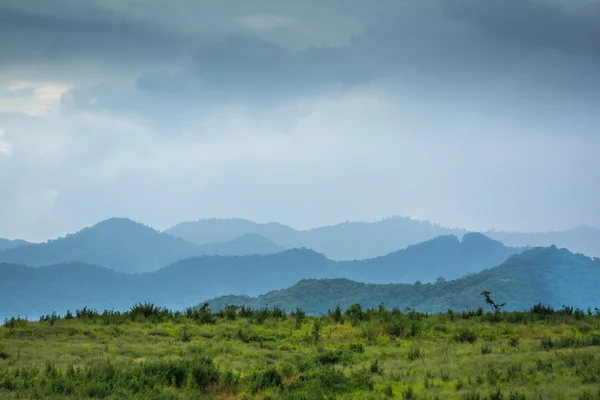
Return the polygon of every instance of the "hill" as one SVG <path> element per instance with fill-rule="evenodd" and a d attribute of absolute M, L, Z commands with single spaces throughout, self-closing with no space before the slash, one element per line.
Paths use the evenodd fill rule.
<path fill-rule="evenodd" d="M 484 290 L 491 291 L 493 299 L 507 303 L 507 310 L 523 310 L 538 302 L 560 308 L 565 304 L 583 308 L 600 306 L 600 292 L 596 289 L 600 283 L 600 260 L 574 254 L 565 249 L 558 249 L 554 246 L 546 248 L 535 248 L 511 257 L 500 266 L 455 280 L 433 284 L 390 284 L 384 285 L 359 283 L 345 279 L 304 280 L 289 288 L 271 292 L 254 298 L 245 296 L 225 296 L 209 301 L 212 309 L 219 309 L 227 305 L 247 305 L 253 307 L 261 307 L 267 304 L 271 307 L 277 306 L 289 310 L 299 308 L 314 314 L 325 313 L 339 304 L 344 308 L 358 302 L 365 307 L 376 307 L 383 302 L 389 307 L 407 307 L 426 312 L 440 312 L 449 309 L 462 310 L 486 305 L 479 293 Z"/>
<path fill-rule="evenodd" d="M 379 256 L 441 236 L 452 235 L 460 238 L 468 232 L 463 229 L 452 229 L 433 224 L 429 222 L 400 217 L 394 217 L 375 222 L 348 222 L 306 230 L 296 230 L 288 226 L 276 223 L 261 224 L 242 219 L 205 219 L 194 222 L 185 222 L 170 228 L 166 232 L 193 243 L 202 244 L 217 241 L 229 240 L 242 234 L 253 233 L 259 234 L 285 248 L 303 247 L 310 248 L 335 260 L 350 260 L 371 258 Z M 521 247 L 549 246 L 553 245 L 591 256 L 600 256 L 600 230 L 586 227 L 582 227 L 570 230 L 541 233 L 524 233 L 493 231 L 482 232 L 487 236 L 510 246 Z"/>
<path fill-rule="evenodd" d="M 519 253 L 524 249 L 508 247 L 479 233 L 469 233 L 464 235 L 461 242 L 456 236 L 447 235 L 435 238 L 383 256 L 365 260 L 340 263 L 344 271 L 344 277 L 359 281 L 370 283 L 412 283 L 418 280 L 422 282 L 435 282 L 438 277 L 442 277 L 447 280 L 458 278 L 470 273 L 475 273 L 500 264 L 513 254 Z"/>
<path fill-rule="evenodd" d="M 310 248 L 335 260 L 350 260 L 371 258 L 379 256 L 443 235 L 453 235 L 462 236 L 466 231 L 445 228 L 425 222 L 418 221 L 407 218 L 390 218 L 371 223 L 359 222 L 349 222 L 302 231 L 294 229 L 288 226 L 276 223 L 261 224 L 242 219 L 205 219 L 194 222 L 185 222 L 164 231 L 172 235 L 194 243 L 201 244 L 219 240 L 226 240 L 247 233 L 255 233 L 261 235 L 285 248 L 298 248 L 303 247 Z"/>
<path fill-rule="evenodd" d="M 338 276 L 332 273 L 335 263 L 321 255 L 306 249 L 297 249 L 269 255 L 225 256 L 205 256 L 178 261 L 156 272 L 141 274 L 122 274 L 106 268 L 82 263 L 65 263 L 36 268 L 6 263 L 0 265 L 0 299 L 2 318 L 18 314 L 36 315 L 54 310 L 64 313 L 66 309 L 85 306 L 101 309 L 124 309 L 136 302 L 148 301 L 175 309 L 181 309 L 197 303 L 202 299 L 230 293 L 235 294 L 247 293 L 257 295 L 269 290 L 287 287 L 304 278 Z"/>
<path fill-rule="evenodd" d="M 0 252 L 0 262 L 26 265 L 35 267 L 72 262 L 79 262 L 101 266 L 120 272 L 137 273 L 154 271 L 176 261 L 194 256 L 220 254 L 227 255 L 238 255 L 270 253 L 280 251 L 280 247 L 269 241 L 256 235 L 245 235 L 224 243 L 214 243 L 198 246 L 128 219 L 112 218 L 62 238 L 38 244 L 28 244 Z"/>
<path fill-rule="evenodd" d="M 506 301 L 511 309 L 529 306 L 539 301 L 559 305 L 566 304 L 594 306 L 600 302 L 595 290 L 600 280 L 599 261 L 552 247 L 531 249 L 520 255 L 513 256 L 500 266 L 456 280 L 431 284 L 366 284 L 338 278 L 345 278 L 344 264 L 330 260 L 322 255 L 306 249 L 296 249 L 274 254 L 245 256 L 206 256 L 182 260 L 156 272 L 133 275 L 123 274 L 100 267 L 79 263 L 60 264 L 41 268 L 33 268 L 11 264 L 0 264 L 0 302 L 3 316 L 18 314 L 36 315 L 53 311 L 64 312 L 68 308 L 88 306 L 100 309 L 124 309 L 134 303 L 147 301 L 174 309 L 180 309 L 207 299 L 225 295 L 247 295 L 259 297 L 221 297 L 212 302 L 217 306 L 242 303 L 260 307 L 266 303 L 287 308 L 301 307 L 311 312 L 323 312 L 339 303 L 346 306 L 356 302 L 371 306 L 384 302 L 389 305 L 409 306 L 427 311 L 439 311 L 448 308 L 463 309 L 481 304 L 480 290 L 491 290 L 499 301 Z M 335 280 L 307 280 L 307 278 L 327 278 Z M 260 297 L 263 292 L 282 289 Z"/>
<path fill-rule="evenodd" d="M 0 252 L 23 245 L 28 244 L 30 243 L 23 240 L 12 240 L 0 238 Z"/>
<path fill-rule="evenodd" d="M 512 246 L 530 246 L 534 247 L 555 245 L 559 247 L 568 248 L 571 252 L 580 253 L 594 257 L 600 257 L 600 229 L 593 228 L 585 226 L 581 226 L 570 230 L 535 233 L 503 232 L 499 231 L 488 231 L 483 234 L 489 237 L 498 240 L 507 245 Z"/>

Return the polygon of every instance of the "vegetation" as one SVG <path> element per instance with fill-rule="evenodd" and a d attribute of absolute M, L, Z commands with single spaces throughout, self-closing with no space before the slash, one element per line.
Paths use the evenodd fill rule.
<path fill-rule="evenodd" d="M 600 260 L 573 254 L 566 250 L 551 247 L 532 249 L 511 257 L 500 266 L 455 280 L 440 280 L 434 284 L 389 284 L 383 285 L 365 284 L 344 279 L 312 280 L 299 281 L 305 277 L 322 278 L 343 275 L 342 263 L 336 263 L 315 252 L 305 249 L 289 250 L 278 254 L 234 257 L 211 256 L 184 260 L 151 274 L 126 275 L 98 267 L 77 263 L 38 268 L 30 268 L 19 265 L 0 264 L 0 317 L 20 314 L 36 317 L 53 309 L 62 314 L 73 304 L 86 304 L 92 308 L 124 310 L 131 304 L 142 301 L 150 301 L 176 310 L 212 298 L 209 305 L 216 311 L 228 305 L 246 305 L 258 309 L 266 304 L 290 311 L 300 308 L 311 314 L 323 314 L 337 305 L 347 308 L 355 303 L 374 308 L 383 302 L 391 307 L 409 307 L 424 312 L 441 312 L 451 308 L 455 310 L 473 309 L 486 304 L 480 293 L 485 290 L 494 292 L 493 301 L 508 302 L 507 310 L 522 310 L 537 302 L 557 307 L 568 304 L 581 308 L 600 306 Z M 218 297 L 227 294 L 244 294 L 257 297 L 234 296 Z M 364 264 L 365 275 L 373 269 Z M 271 289 L 288 288 L 261 295 Z"/>
<path fill-rule="evenodd" d="M 412 310 L 388 309 L 382 304 L 370 309 L 355 303 L 346 309 L 337 307 L 321 317 L 309 317 L 300 309 L 289 314 L 278 308 L 227 307 L 213 314 L 207 305 L 177 313 L 149 303 L 139 303 L 124 312 L 105 311 L 101 313 L 86 308 L 60 315 L 53 313 L 32 322 L 19 318 L 8 318 L 0 329 L 0 399 L 84 398 L 193 399 L 197 398 L 312 399 L 324 398 L 357 399 L 600 399 L 600 310 L 582 310 L 566 307 L 555 309 L 539 304 L 524 312 L 495 311 L 486 313 L 480 308 L 471 311 L 424 314 Z"/>
<path fill-rule="evenodd" d="M 301 308 L 310 314 L 323 314 L 339 303 L 344 309 L 355 303 L 374 308 L 383 302 L 391 307 L 408 307 L 424 312 L 441 312 L 451 308 L 455 310 L 466 310 L 488 305 L 494 309 L 525 310 L 533 303 L 540 302 L 558 307 L 568 303 L 580 308 L 600 306 L 600 292 L 596 289 L 600 283 L 600 260 L 574 254 L 564 249 L 550 248 L 533 248 L 510 258 L 500 266 L 452 281 L 441 280 L 434 284 L 392 284 L 382 285 L 366 284 L 343 279 L 304 280 L 289 288 L 268 293 L 254 298 L 243 296 L 224 296 L 210 301 L 211 307 L 217 310 L 228 304 L 260 307 L 265 304 L 288 310 Z M 488 290 L 494 293 L 495 306 L 485 300 L 481 293 Z"/>

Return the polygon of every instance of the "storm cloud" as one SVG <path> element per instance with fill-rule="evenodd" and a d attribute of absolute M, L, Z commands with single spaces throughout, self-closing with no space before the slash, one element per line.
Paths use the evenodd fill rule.
<path fill-rule="evenodd" d="M 260 221 L 276 220 L 302 228 L 348 220 L 374 220 L 387 215 L 406 215 L 470 229 L 546 230 L 567 228 L 582 224 L 600 226 L 596 205 L 600 190 L 600 116 L 600 0 L 473 0 L 284 2 L 259 0 L 232 2 L 137 0 L 120 1 L 4 0 L 0 6 L 0 197 L 0 237 L 46 240 L 112 216 L 126 216 L 160 228 L 202 217 L 240 216 Z"/>

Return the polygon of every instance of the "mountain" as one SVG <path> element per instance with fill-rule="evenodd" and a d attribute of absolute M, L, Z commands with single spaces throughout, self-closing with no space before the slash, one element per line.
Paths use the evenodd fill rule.
<path fill-rule="evenodd" d="M 448 235 L 435 238 L 430 240 L 384 256 L 365 260 L 340 263 L 345 273 L 344 277 L 359 281 L 370 283 L 411 283 L 419 280 L 423 282 L 433 282 L 439 277 L 446 279 L 455 279 L 470 273 L 475 273 L 500 264 L 513 254 L 520 253 L 524 249 L 508 247 L 479 233 L 469 233 L 464 235 L 461 242 L 456 236 Z"/>
<path fill-rule="evenodd" d="M 282 246 L 289 247 L 299 247 L 292 243 L 294 240 L 293 236 L 298 232 L 292 228 L 278 223 L 272 223 L 260 224 L 248 220 L 237 218 L 231 218 L 227 219 L 205 219 L 194 222 L 183 222 L 165 231 L 173 236 L 181 238 L 189 242 L 201 245 L 211 243 L 228 241 L 241 236 L 249 234 L 256 234 L 264 237 Z M 272 239 L 277 237 L 277 241 Z"/>
<path fill-rule="evenodd" d="M 600 257 L 600 229 L 593 228 L 585 226 L 581 226 L 570 230 L 538 233 L 524 233 L 512 232 L 490 231 L 485 232 L 485 235 L 492 238 L 500 241 L 510 246 L 546 246 L 555 245 L 559 247 L 567 248 L 573 252 L 595 257 Z"/>
<path fill-rule="evenodd" d="M 316 279 L 304 280 L 286 289 L 271 292 L 257 297 L 239 296 L 225 296 L 208 301 L 213 310 L 221 309 L 226 305 L 245 305 L 253 307 L 276 306 L 289 310 L 300 308 L 312 314 L 322 314 L 339 304 L 343 309 L 354 303 L 359 303 L 365 307 L 376 307 L 382 302 L 389 307 L 411 308 L 426 312 L 440 312 L 449 309 L 459 310 L 487 307 L 480 293 L 485 290 L 491 291 L 493 299 L 500 303 L 507 302 L 506 310 L 524 310 L 540 302 L 557 308 L 567 305 L 583 308 L 600 306 L 600 291 L 596 290 L 600 282 L 600 258 L 591 258 L 552 246 L 545 248 L 535 248 L 511 257 L 500 266 L 455 280 L 433 284 L 366 284 L 343 279 Z"/>
<path fill-rule="evenodd" d="M 254 235 L 245 235 L 224 243 L 214 243 L 198 246 L 128 219 L 112 218 L 62 238 L 38 244 L 27 244 L 0 252 L 0 262 L 28 265 L 35 267 L 72 262 L 79 262 L 106 267 L 119 272 L 136 273 L 154 271 L 176 261 L 194 256 L 217 254 L 232 255 L 260 254 L 281 251 L 280 247 L 264 238 Z"/>
<path fill-rule="evenodd" d="M 336 263 L 321 255 L 307 249 L 295 249 L 275 254 L 239 256 L 205 256 L 178 261 L 156 272 L 141 274 L 124 274 L 105 268 L 82 263 L 65 263 L 37 268 L 5 263 L 0 265 L 0 318 L 19 314 L 33 316 L 57 311 L 63 313 L 69 308 L 73 309 L 85 306 L 101 309 L 126 309 L 134 303 L 148 301 L 175 309 L 180 309 L 195 304 L 200 300 L 229 293 L 237 294 L 248 293 L 257 295 L 267 290 L 284 288 L 304 278 L 337 276 L 329 271 Z"/>
<path fill-rule="evenodd" d="M 0 238 L 0 252 L 23 245 L 28 244 L 30 243 L 23 240 L 11 240 Z"/>
<path fill-rule="evenodd" d="M 450 258 L 458 261 L 475 259 L 480 248 L 499 246 L 495 241 L 475 235 L 471 238 L 467 235 L 460 243 L 456 237 L 444 237 L 380 258 L 355 262 L 335 262 L 309 249 L 293 249 L 274 254 L 238 256 L 205 256 L 183 259 L 155 272 L 139 274 L 122 274 L 112 270 L 83 263 L 63 263 L 47 267 L 33 268 L 11 264 L 0 264 L 0 302 L 3 313 L 33 315 L 43 309 L 47 312 L 54 310 L 65 312 L 67 305 L 72 308 L 85 306 L 123 309 L 138 301 L 149 301 L 172 308 L 183 308 L 197 303 L 201 300 L 231 294 L 257 296 L 268 291 L 282 289 L 308 278 L 347 278 L 359 275 L 366 282 L 383 279 L 386 272 L 399 278 L 403 273 L 418 277 L 435 276 L 444 267 L 453 268 L 439 260 Z M 355 294 L 339 292 L 336 296 L 349 296 Z M 475 246 L 475 250 L 465 253 L 465 249 Z M 452 271 L 442 271 L 447 277 Z M 423 261 L 418 262 L 419 254 Z M 432 285 L 419 285 L 426 288 Z M 482 265 L 474 263 L 467 266 Z M 429 266 L 435 267 L 431 272 Z M 399 285 L 409 287 L 413 285 Z"/>
<path fill-rule="evenodd" d="M 303 247 L 310 248 L 335 260 L 353 260 L 377 257 L 440 236 L 453 235 L 460 238 L 468 232 L 463 229 L 454 229 L 442 227 L 429 222 L 400 217 L 394 217 L 375 222 L 347 222 L 331 226 L 320 227 L 308 230 L 296 230 L 290 227 L 276 223 L 261 224 L 242 219 L 205 219 L 194 222 L 186 222 L 175 226 L 165 232 L 193 243 L 202 244 L 217 241 L 229 240 L 240 235 L 250 233 L 258 234 L 285 248 Z M 571 230 L 542 233 L 522 233 L 491 231 L 482 233 L 509 246 L 526 247 L 549 246 L 553 245 L 591 256 L 600 256 L 600 230 L 587 227 L 582 227 Z"/>
<path fill-rule="evenodd" d="M 371 258 L 385 254 L 443 235 L 453 235 L 462 236 L 466 231 L 445 228 L 429 223 L 406 218 L 394 217 L 371 223 L 359 222 L 348 222 L 336 225 L 321 227 L 303 231 L 296 230 L 288 226 L 276 223 L 261 224 L 242 219 L 205 219 L 194 222 L 184 222 L 169 229 L 165 232 L 193 243 L 204 244 L 213 241 L 227 240 L 240 235 L 250 233 L 258 234 L 285 248 L 297 248 L 306 247 L 322 253 L 335 260 L 350 260 Z"/>
<path fill-rule="evenodd" d="M 202 254 L 211 255 L 256 255 L 277 253 L 283 251 L 284 249 L 273 242 L 258 234 L 247 233 L 235 238 L 226 241 L 204 244 L 206 245 L 199 245 Z"/>
<path fill-rule="evenodd" d="M 141 292 L 134 275 L 123 274 L 101 267 L 80 263 L 69 263 L 35 268 L 22 265 L 4 263 L 0 265 L 0 319 L 8 318 L 12 316 L 27 316 L 35 318 L 55 311 L 63 313 L 68 309 L 81 308 L 85 306 L 101 309 L 121 309 L 134 302 L 145 298 L 146 294 Z"/>

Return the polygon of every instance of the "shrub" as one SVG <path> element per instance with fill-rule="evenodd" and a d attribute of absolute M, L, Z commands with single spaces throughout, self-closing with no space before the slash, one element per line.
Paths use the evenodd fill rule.
<path fill-rule="evenodd" d="M 373 374 L 377 374 L 382 375 L 383 373 L 383 371 L 380 365 L 379 366 L 379 361 L 376 359 L 372 361 L 369 367 L 369 371 Z"/>
<path fill-rule="evenodd" d="M 407 354 L 407 358 L 409 362 L 411 362 L 423 357 L 424 357 L 424 354 L 420 347 L 411 347 L 408 352 Z"/>
<path fill-rule="evenodd" d="M 321 326 L 321 322 L 318 318 L 313 324 L 312 329 L 312 337 L 314 342 L 318 342 L 320 339 Z"/>
<path fill-rule="evenodd" d="M 269 367 L 268 369 L 261 371 L 256 371 L 251 374 L 248 379 L 250 388 L 253 394 L 255 394 L 260 391 L 267 388 L 276 387 L 281 387 L 283 384 L 283 379 L 280 373 L 273 367 Z"/>
<path fill-rule="evenodd" d="M 336 324 L 340 324 L 344 322 L 343 319 L 343 313 L 342 313 L 340 305 L 338 304 L 332 313 L 331 311 L 328 312 L 330 316 Z"/>
<path fill-rule="evenodd" d="M 348 346 L 349 350 L 356 353 L 364 353 L 365 349 L 362 343 L 353 343 L 349 345 Z"/>
<path fill-rule="evenodd" d="M 298 308 L 297 307 L 296 311 L 291 313 L 291 314 L 295 319 L 295 325 L 297 329 L 301 329 L 300 328 L 305 321 L 306 319 L 306 313 L 302 310 Z"/>
<path fill-rule="evenodd" d="M 346 311 L 345 313 L 346 315 L 353 325 L 355 325 L 359 322 L 365 320 L 365 315 L 360 304 L 352 304 Z"/>
<path fill-rule="evenodd" d="M 481 346 L 481 354 L 484 355 L 491 354 L 492 352 L 492 351 L 491 347 L 486 344 L 485 344 Z"/>
<path fill-rule="evenodd" d="M 406 387 L 408 388 L 404 389 L 402 393 L 403 399 L 408 400 L 416 399 L 415 398 L 414 389 L 411 387 Z"/>
<path fill-rule="evenodd" d="M 540 345 L 542 349 L 548 351 L 554 348 L 554 342 L 553 342 L 551 337 L 543 337 L 540 342 Z"/>
<path fill-rule="evenodd" d="M 471 344 L 475 343 L 477 339 L 477 335 L 474 330 L 468 329 L 469 328 L 464 328 L 459 330 L 455 336 L 455 339 L 459 342 L 463 343 L 467 342 Z"/>
<path fill-rule="evenodd" d="M 371 372 L 365 368 L 359 368 L 361 369 L 354 370 L 351 374 L 351 380 L 354 386 L 361 389 L 373 390 L 374 383 Z"/>

